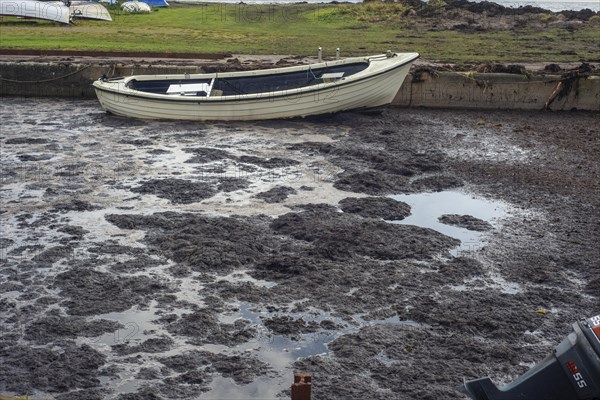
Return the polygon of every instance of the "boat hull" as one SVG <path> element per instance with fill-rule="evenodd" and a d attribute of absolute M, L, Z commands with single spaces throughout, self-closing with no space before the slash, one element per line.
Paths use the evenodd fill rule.
<path fill-rule="evenodd" d="M 230 96 L 220 99 L 211 98 L 185 99 L 178 97 L 160 96 L 148 97 L 116 86 L 113 90 L 107 89 L 107 85 L 100 82 L 95 83 L 96 92 L 101 106 L 106 110 L 116 115 L 144 119 L 192 120 L 198 121 L 217 120 L 258 120 L 303 117 L 333 113 L 341 111 L 379 108 L 390 104 L 399 90 L 409 71 L 413 60 L 391 69 L 338 84 L 320 84 L 310 88 L 273 93 L 262 93 L 251 98 L 247 96 Z"/>
<path fill-rule="evenodd" d="M 65 24 L 69 24 L 71 12 L 68 7 L 61 3 L 56 3 L 31 0 L 21 0 L 17 1 L 11 0 L 0 0 L 0 16 L 13 16 L 47 20 L 59 22 Z"/>
<path fill-rule="evenodd" d="M 128 1 L 124 3 L 121 5 L 122 10 L 133 13 L 150 13 L 151 11 L 151 7 L 146 2 L 136 1 Z"/>
<path fill-rule="evenodd" d="M 96 2 L 88 1 L 72 1 L 69 7 L 72 17 L 79 18 L 90 19 L 112 21 L 112 17 L 106 8 L 102 5 Z"/>

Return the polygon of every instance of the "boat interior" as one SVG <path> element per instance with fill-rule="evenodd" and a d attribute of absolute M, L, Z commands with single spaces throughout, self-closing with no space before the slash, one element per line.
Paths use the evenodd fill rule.
<path fill-rule="evenodd" d="M 307 69 L 299 71 L 254 76 L 226 77 L 218 77 L 218 73 L 214 78 L 194 79 L 130 80 L 126 85 L 131 89 L 150 93 L 180 96 L 194 96 L 203 97 L 226 96 L 266 93 L 285 90 L 295 89 L 322 83 L 333 82 L 355 74 L 364 70 L 370 65 L 367 61 L 354 63 Z"/>

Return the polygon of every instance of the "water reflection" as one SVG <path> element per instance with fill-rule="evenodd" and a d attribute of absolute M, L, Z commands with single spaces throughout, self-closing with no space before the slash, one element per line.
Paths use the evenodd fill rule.
<path fill-rule="evenodd" d="M 464 193 L 453 191 L 441 191 L 443 192 L 393 195 L 389 197 L 395 200 L 405 202 L 411 206 L 411 213 L 405 220 L 388 222 L 424 227 L 432 229 L 461 241 L 461 245 L 451 251 L 452 256 L 458 256 L 466 252 L 474 252 L 480 249 L 484 244 L 483 237 L 485 233 L 445 224 L 439 221 L 440 216 L 447 214 L 469 215 L 487 222 L 496 227 L 499 220 L 508 214 L 509 205 L 503 202 L 477 198 Z"/>

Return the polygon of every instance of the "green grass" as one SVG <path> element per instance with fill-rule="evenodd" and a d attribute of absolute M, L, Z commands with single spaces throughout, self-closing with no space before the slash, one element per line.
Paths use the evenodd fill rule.
<path fill-rule="evenodd" d="M 336 47 L 340 47 L 344 56 L 377 53 L 390 49 L 394 51 L 417 51 L 425 58 L 439 61 L 460 63 L 493 61 L 497 62 L 574 61 L 598 59 L 597 39 L 600 28 L 593 25 L 570 32 L 564 29 L 505 31 L 466 33 L 455 31 L 425 31 L 406 16 L 409 10 L 405 4 L 370 2 L 359 4 L 329 4 L 255 5 L 233 4 L 178 5 L 154 11 L 150 14 L 126 14 L 117 9 L 111 9 L 113 21 L 78 20 L 75 25 L 65 26 L 51 22 L 4 18 L 0 23 L 0 48 L 38 49 L 148 51 L 218 53 L 314 55 L 318 46 L 323 47 L 326 55 L 333 55 Z"/>

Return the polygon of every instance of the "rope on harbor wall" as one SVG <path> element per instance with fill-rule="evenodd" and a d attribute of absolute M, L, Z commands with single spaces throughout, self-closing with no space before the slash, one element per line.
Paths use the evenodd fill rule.
<path fill-rule="evenodd" d="M 63 76 L 48 79 L 32 81 L 22 80 L 17 80 L 4 78 L 0 76 L 0 81 L 15 83 L 33 84 L 50 82 L 67 78 L 68 77 L 72 76 L 88 68 L 92 65 L 88 64 L 78 70 Z"/>

